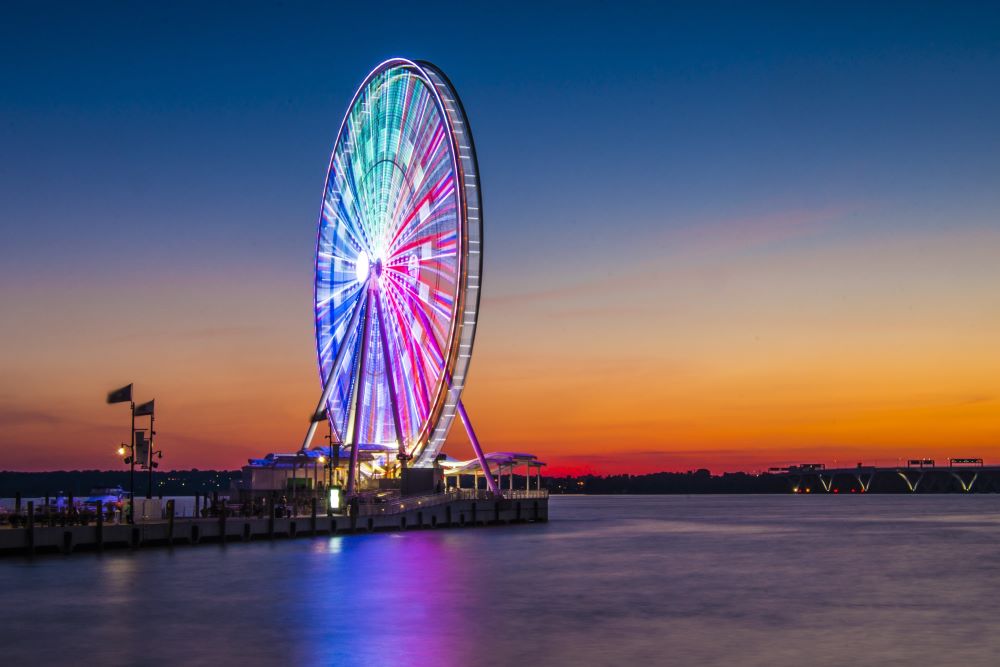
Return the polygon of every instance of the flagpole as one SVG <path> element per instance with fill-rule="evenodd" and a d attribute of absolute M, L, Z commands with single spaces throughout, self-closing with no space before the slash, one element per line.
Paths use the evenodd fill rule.
<path fill-rule="evenodd" d="M 135 447 L 135 405 L 134 400 L 130 400 L 131 412 L 131 436 L 130 461 L 130 468 L 129 511 L 128 522 L 134 525 L 134 484 L 135 456 L 136 452 Z"/>
<path fill-rule="evenodd" d="M 148 463 L 148 482 L 147 499 L 152 499 L 153 481 L 153 470 L 154 434 L 154 414 L 150 413 L 150 427 Z"/>

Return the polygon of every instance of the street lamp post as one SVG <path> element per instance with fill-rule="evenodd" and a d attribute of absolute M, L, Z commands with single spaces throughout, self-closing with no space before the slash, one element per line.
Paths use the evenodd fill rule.
<path fill-rule="evenodd" d="M 162 458 L 162 450 L 154 450 L 155 437 L 154 422 L 155 416 L 151 413 L 150 418 L 149 460 L 148 463 L 148 482 L 147 499 L 151 499 L 153 491 L 153 470 L 158 467 L 158 463 L 153 460 L 156 458 Z"/>
<path fill-rule="evenodd" d="M 329 450 L 326 458 L 327 478 L 327 498 L 328 514 L 332 513 L 331 498 L 330 494 L 334 484 L 334 469 L 339 466 L 339 443 L 334 444 L 332 432 L 332 424 L 328 423 L 328 434 L 324 437 L 328 440 Z"/>
<path fill-rule="evenodd" d="M 130 502 L 129 511 L 126 517 L 127 523 L 132 523 L 132 504 L 134 501 L 134 444 L 128 444 L 123 442 L 117 450 L 117 454 L 122 457 L 124 462 L 130 464 L 130 488 L 129 492 L 130 498 Z"/>
<path fill-rule="evenodd" d="M 130 465 L 130 470 L 128 524 L 134 524 L 134 483 L 135 461 L 135 403 L 132 399 L 130 402 L 131 418 L 131 441 L 128 460 Z"/>
<path fill-rule="evenodd" d="M 133 386 L 131 383 L 109 393 L 107 397 L 107 404 L 113 404 L 127 402 L 130 404 L 131 425 L 130 430 L 130 442 L 127 447 L 129 455 L 126 460 L 130 465 L 130 474 L 129 505 L 128 522 L 133 524 L 134 488 L 135 435 L 135 416 L 136 406 L 134 401 Z M 119 448 L 119 455 L 124 455 L 126 447 L 124 444 Z"/>
<path fill-rule="evenodd" d="M 326 464 L 327 480 L 327 485 L 328 487 L 332 485 L 332 475 L 333 451 L 332 428 L 330 426 L 330 432 L 324 437 L 328 442 L 328 455 L 325 460 Z"/>

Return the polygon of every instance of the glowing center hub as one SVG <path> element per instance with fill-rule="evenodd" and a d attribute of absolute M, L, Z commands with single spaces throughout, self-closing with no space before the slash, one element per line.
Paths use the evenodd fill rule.
<path fill-rule="evenodd" d="M 370 268 L 370 261 L 366 252 L 362 251 L 356 259 L 356 275 L 358 282 L 363 283 L 367 280 Z"/>

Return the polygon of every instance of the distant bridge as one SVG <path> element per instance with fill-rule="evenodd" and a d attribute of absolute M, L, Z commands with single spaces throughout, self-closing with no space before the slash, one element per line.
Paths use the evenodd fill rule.
<path fill-rule="evenodd" d="M 787 480 L 791 493 L 857 493 L 880 492 L 937 493 L 1000 493 L 1000 465 L 985 466 L 981 459 L 950 459 L 948 465 L 937 465 L 935 461 L 928 459 L 912 459 L 905 465 L 887 467 L 858 465 L 854 467 L 828 468 L 823 464 L 804 464 L 782 468 L 770 468 L 769 473 Z"/>

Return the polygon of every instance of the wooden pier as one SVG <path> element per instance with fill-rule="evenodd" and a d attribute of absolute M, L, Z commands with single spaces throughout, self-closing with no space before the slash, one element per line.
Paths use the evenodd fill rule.
<path fill-rule="evenodd" d="M 515 492 L 502 498 L 486 493 L 467 492 L 401 499 L 393 503 L 355 507 L 355 514 L 317 515 L 315 511 L 305 516 L 283 517 L 274 516 L 250 517 L 221 515 L 209 518 L 167 518 L 163 520 L 130 524 L 99 523 L 82 526 L 42 526 L 31 520 L 26 527 L 0 528 L 0 555 L 29 555 L 41 553 L 72 553 L 78 551 L 98 551 L 114 548 L 131 548 L 278 539 L 372 532 L 465 527 L 540 522 L 548 521 L 548 497 L 546 492 Z"/>

